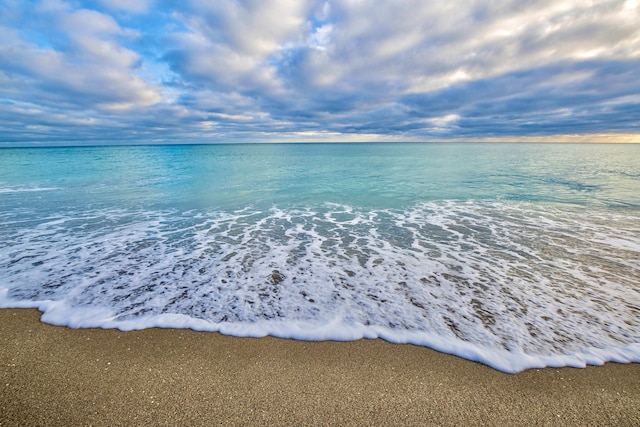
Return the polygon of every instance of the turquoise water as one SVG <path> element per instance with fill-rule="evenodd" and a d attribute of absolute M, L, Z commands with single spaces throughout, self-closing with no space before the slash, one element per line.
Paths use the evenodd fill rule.
<path fill-rule="evenodd" d="M 273 335 L 301 339 L 350 339 L 381 337 L 394 342 L 410 342 L 480 361 L 509 373 L 536 366 L 581 366 L 609 361 L 640 361 L 640 145 L 498 144 L 284 144 L 41 148 L 0 149 L 0 307 L 40 307 L 45 322 L 80 327 L 144 328 L 153 326 L 184 327 L 247 336 Z"/>
<path fill-rule="evenodd" d="M 266 144 L 257 145 L 92 147 L 80 148 L 3 149 L 0 158 L 0 189 L 4 194 L 27 189 L 56 188 L 20 202 L 50 202 L 71 208 L 93 206 L 164 209 L 237 209 L 245 207 L 302 206 L 328 202 L 378 208 L 401 208 L 420 202 L 436 200 L 517 200 L 629 207 L 640 207 L 640 145 L 496 144 Z M 13 201 L 5 197 L 4 204 Z M 47 205 L 36 205 L 42 210 Z"/>

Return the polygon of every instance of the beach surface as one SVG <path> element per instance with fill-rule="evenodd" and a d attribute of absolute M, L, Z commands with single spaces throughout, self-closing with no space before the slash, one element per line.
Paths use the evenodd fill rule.
<path fill-rule="evenodd" d="M 611 425 L 640 426 L 640 364 L 607 364 L 600 367 L 529 370 L 516 375 L 505 374 L 483 365 L 418 346 L 393 344 L 380 340 L 363 340 L 352 342 L 309 342 L 270 338 L 241 338 L 176 329 L 151 329 L 127 332 L 97 329 L 70 329 L 41 323 L 39 311 L 31 309 L 1 309 L 0 317 L 0 425 L 61 425 L 428 425 Z"/>

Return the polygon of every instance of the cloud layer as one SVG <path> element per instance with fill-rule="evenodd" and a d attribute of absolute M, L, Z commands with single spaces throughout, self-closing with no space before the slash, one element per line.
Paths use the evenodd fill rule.
<path fill-rule="evenodd" d="M 187 0 L 183 2 L 102 0 L 89 1 L 59 0 L 26 1 L 0 0 L 0 144 L 59 144 L 188 142 L 414 140 L 601 138 L 640 141 L 640 2 L 636 0 L 566 1 L 511 1 L 450 0 L 446 2 L 408 0 L 401 2 L 362 0 L 319 1 L 303 0 Z"/>

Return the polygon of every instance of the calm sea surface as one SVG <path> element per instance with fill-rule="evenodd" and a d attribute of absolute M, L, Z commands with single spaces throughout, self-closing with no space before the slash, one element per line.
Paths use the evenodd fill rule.
<path fill-rule="evenodd" d="M 310 340 L 375 338 L 423 345 L 482 362 L 509 373 L 540 366 L 581 366 L 609 361 L 640 362 L 640 145 L 496 144 L 295 144 L 39 148 L 0 149 L 0 307 L 39 307 L 46 322 L 77 327 L 115 327 L 123 330 L 158 326 L 191 328 L 244 336 L 272 335 Z"/>

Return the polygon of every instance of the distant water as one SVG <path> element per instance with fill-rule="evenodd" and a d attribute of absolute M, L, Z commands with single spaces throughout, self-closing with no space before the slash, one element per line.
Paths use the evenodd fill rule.
<path fill-rule="evenodd" d="M 162 146 L 0 149 L 0 307 L 39 307 L 45 322 L 74 327 L 137 329 L 157 326 L 187 328 L 244 336 L 275 336 L 314 340 L 345 340 L 380 337 L 393 342 L 417 344 L 476 360 L 508 373 L 543 366 L 581 366 L 609 361 L 640 362 L 640 145 L 480 144 L 271 144 L 259 145 Z"/>

